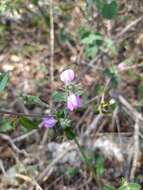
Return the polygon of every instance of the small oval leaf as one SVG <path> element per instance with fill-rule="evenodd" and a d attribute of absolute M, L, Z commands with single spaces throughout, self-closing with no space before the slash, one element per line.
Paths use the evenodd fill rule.
<path fill-rule="evenodd" d="M 5 88 L 9 80 L 9 72 L 4 72 L 6 73 L 2 73 L 0 76 L 0 92 L 2 92 Z"/>

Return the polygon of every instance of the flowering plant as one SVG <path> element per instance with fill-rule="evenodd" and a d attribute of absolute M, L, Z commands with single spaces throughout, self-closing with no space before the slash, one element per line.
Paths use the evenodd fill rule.
<path fill-rule="evenodd" d="M 55 115 L 57 116 L 56 120 L 53 116 L 49 117 L 45 117 L 40 125 L 46 128 L 51 128 L 55 126 L 59 119 L 59 122 L 63 129 L 67 128 L 65 127 L 69 127 L 71 126 L 71 122 L 69 120 L 67 116 L 68 111 L 70 112 L 82 107 L 82 103 L 81 98 L 79 95 L 79 89 L 78 85 L 74 84 L 73 82 L 75 78 L 75 74 L 73 70 L 71 69 L 67 69 L 60 74 L 60 78 L 61 80 L 64 84 L 64 88 L 63 92 L 58 92 L 57 90 L 53 97 L 53 100 L 57 100 L 54 102 L 63 102 L 67 104 L 64 107 L 64 114 L 63 114 L 59 116 L 59 111 L 56 111 Z M 80 90 L 80 94 L 81 96 L 81 92 Z M 63 124 L 63 122 L 64 123 L 64 127 Z M 64 122 L 63 121 L 64 119 Z"/>

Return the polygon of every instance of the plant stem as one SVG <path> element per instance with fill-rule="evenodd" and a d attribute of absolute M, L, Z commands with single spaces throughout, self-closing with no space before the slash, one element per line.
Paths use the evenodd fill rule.
<path fill-rule="evenodd" d="M 83 150 L 82 149 L 81 145 L 80 145 L 78 140 L 76 139 L 78 138 L 74 138 L 74 140 L 82 156 L 84 160 L 86 165 L 88 168 L 92 173 L 95 180 L 96 180 L 96 174 L 93 167 L 92 166 L 92 165 L 88 160 Z"/>

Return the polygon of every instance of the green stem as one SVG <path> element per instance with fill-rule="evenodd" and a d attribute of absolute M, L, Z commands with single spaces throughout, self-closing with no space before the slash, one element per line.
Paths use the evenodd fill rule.
<path fill-rule="evenodd" d="M 93 167 L 92 166 L 92 165 L 87 158 L 80 144 L 79 145 L 79 140 L 78 142 L 77 138 L 74 138 L 74 140 L 83 158 L 86 164 L 86 165 L 88 168 L 92 173 L 95 180 L 96 180 L 96 174 Z"/>

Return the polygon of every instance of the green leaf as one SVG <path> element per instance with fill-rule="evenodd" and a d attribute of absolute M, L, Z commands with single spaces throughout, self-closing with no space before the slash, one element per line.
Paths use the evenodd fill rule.
<path fill-rule="evenodd" d="M 141 186 L 139 184 L 135 183 L 129 183 L 125 182 L 124 185 L 123 185 L 117 190 L 140 190 L 141 188 Z"/>
<path fill-rule="evenodd" d="M 87 31 L 86 29 L 82 28 L 80 28 L 79 35 L 80 35 L 80 39 L 81 43 L 88 45 L 94 45 L 97 44 L 95 45 L 100 46 L 101 45 L 103 41 L 103 37 L 99 32 Z"/>
<path fill-rule="evenodd" d="M 60 119 L 65 118 L 67 118 L 68 111 L 66 107 L 60 109 L 58 109 L 55 114 L 56 114 L 56 118 Z"/>
<path fill-rule="evenodd" d="M 8 132 L 13 130 L 14 126 L 13 126 L 11 121 L 7 119 L 3 119 L 1 124 L 0 127 L 0 132 Z"/>
<path fill-rule="evenodd" d="M 34 122 L 26 117 L 22 116 L 23 117 L 20 117 L 19 121 L 22 126 L 28 129 L 33 129 L 37 128 L 37 125 L 39 125 L 35 122 Z"/>
<path fill-rule="evenodd" d="M 104 5 L 105 1 L 106 0 L 94 0 L 95 3 L 98 10 L 101 11 Z"/>
<path fill-rule="evenodd" d="M 66 128 L 71 126 L 71 121 L 69 119 L 61 118 L 59 119 L 60 125 L 63 129 L 67 129 Z"/>
<path fill-rule="evenodd" d="M 54 102 L 66 102 L 66 94 L 63 92 L 58 91 L 54 91 L 52 95 L 52 98 Z"/>
<path fill-rule="evenodd" d="M 111 19 L 115 18 L 116 14 L 117 16 L 118 7 L 117 2 L 114 0 L 112 1 L 110 2 L 112 3 L 108 3 L 104 4 L 103 9 L 102 7 L 102 12 L 101 12 L 103 17 L 107 19 Z"/>
<path fill-rule="evenodd" d="M 88 35 L 84 36 L 85 37 L 81 39 L 81 43 L 89 45 L 90 44 L 92 44 L 97 41 L 102 41 L 103 39 L 103 37 L 98 33 L 89 32 Z"/>
<path fill-rule="evenodd" d="M 67 175 L 71 178 L 75 176 L 78 172 L 78 169 L 76 168 L 71 167 L 67 168 L 67 172 L 66 170 Z"/>
<path fill-rule="evenodd" d="M 102 35 L 100 33 L 91 31 L 87 31 L 84 27 L 81 27 L 79 33 L 81 43 L 85 44 L 85 55 L 87 58 L 91 58 L 95 57 L 99 49 L 99 48 L 102 44 L 104 39 Z"/>
<path fill-rule="evenodd" d="M 118 85 L 119 79 L 119 75 L 118 75 L 116 67 L 112 66 L 113 67 L 107 68 L 105 69 L 103 73 L 108 77 L 111 79 L 112 86 L 116 87 Z"/>
<path fill-rule="evenodd" d="M 102 190 L 117 190 L 112 186 L 106 186 L 102 188 L 104 189 Z"/>
<path fill-rule="evenodd" d="M 96 171 L 97 175 L 101 177 L 104 173 L 104 158 L 102 157 L 98 157 L 96 160 Z"/>
<path fill-rule="evenodd" d="M 96 95 L 100 95 L 104 92 L 104 88 L 106 88 L 102 85 L 97 83 L 95 86 L 95 91 Z"/>
<path fill-rule="evenodd" d="M 98 51 L 98 47 L 96 46 L 87 46 L 85 49 L 85 55 L 87 58 L 91 58 L 95 57 Z"/>
<path fill-rule="evenodd" d="M 48 107 L 48 104 L 47 104 L 41 100 L 38 96 L 28 95 L 23 95 L 22 93 L 22 98 L 24 101 L 25 102 L 31 105 L 32 104 L 37 104 L 44 107 Z"/>
<path fill-rule="evenodd" d="M 117 0 L 94 0 L 97 8 L 104 18 L 108 19 L 112 19 L 116 17 L 114 16 L 116 16 L 118 11 L 118 7 Z"/>
<path fill-rule="evenodd" d="M 2 73 L 0 76 L 0 92 L 2 92 L 5 88 L 9 80 L 9 72 L 4 72 L 6 73 Z"/>
<path fill-rule="evenodd" d="M 66 137 L 70 140 L 72 140 L 76 138 L 76 134 L 73 132 L 71 128 L 66 128 L 64 131 L 66 135 Z"/>
<path fill-rule="evenodd" d="M 112 39 L 108 38 L 105 38 L 104 41 L 105 47 L 106 45 L 105 50 L 106 48 L 114 55 L 118 54 L 117 53 L 117 50 Z"/>
<path fill-rule="evenodd" d="M 38 4 L 39 0 L 32 0 L 32 2 L 36 7 Z"/>
<path fill-rule="evenodd" d="M 6 31 L 6 26 L 5 25 L 0 23 L 0 35 L 4 34 L 4 31 Z"/>

